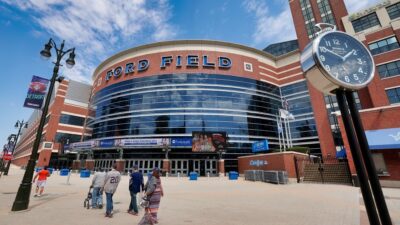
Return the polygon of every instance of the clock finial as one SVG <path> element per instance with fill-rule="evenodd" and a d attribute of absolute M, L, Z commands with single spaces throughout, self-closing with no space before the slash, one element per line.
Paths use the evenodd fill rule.
<path fill-rule="evenodd" d="M 323 33 L 332 31 L 336 31 L 336 26 L 332 24 L 326 23 L 317 23 L 319 24 L 315 24 L 315 27 L 319 30 L 316 32 L 316 36 L 318 36 Z"/>

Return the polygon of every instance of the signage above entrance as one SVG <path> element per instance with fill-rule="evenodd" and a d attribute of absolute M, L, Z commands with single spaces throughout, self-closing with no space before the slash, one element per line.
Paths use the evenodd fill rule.
<path fill-rule="evenodd" d="M 174 57 L 172 56 L 162 56 L 160 60 L 160 68 L 164 69 L 171 66 L 175 66 L 176 68 L 180 68 L 184 66 L 188 68 L 194 68 L 202 66 L 204 68 L 213 68 L 217 67 L 220 69 L 230 69 L 232 65 L 232 60 L 229 58 L 220 56 L 213 59 L 206 55 L 198 56 L 200 55 L 191 55 L 183 56 L 179 55 Z M 132 75 L 135 71 L 139 73 L 147 70 L 150 66 L 150 61 L 146 59 L 143 59 L 136 62 L 129 62 L 124 65 L 126 66 L 119 66 L 111 69 L 107 71 L 105 77 L 105 81 L 108 82 L 111 78 L 117 79 L 124 75 Z"/>

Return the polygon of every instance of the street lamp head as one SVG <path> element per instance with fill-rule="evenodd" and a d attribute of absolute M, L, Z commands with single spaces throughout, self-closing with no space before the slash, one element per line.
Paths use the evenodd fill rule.
<path fill-rule="evenodd" d="M 66 60 L 66 64 L 68 68 L 72 68 L 75 64 L 75 59 L 74 61 L 75 56 L 74 49 L 73 49 L 69 56 L 70 57 Z"/>
<path fill-rule="evenodd" d="M 25 123 L 24 128 L 28 128 L 28 123 Z"/>
<path fill-rule="evenodd" d="M 18 128 L 19 126 L 19 122 L 17 121 L 15 125 L 15 128 Z"/>
<path fill-rule="evenodd" d="M 51 38 L 47 44 L 46 43 L 44 48 L 40 53 L 42 58 L 47 59 L 49 59 L 51 57 L 51 53 L 50 51 L 52 47 L 51 42 Z"/>

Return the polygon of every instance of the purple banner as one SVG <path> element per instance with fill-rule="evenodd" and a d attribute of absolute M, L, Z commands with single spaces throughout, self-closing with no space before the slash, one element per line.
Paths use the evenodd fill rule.
<path fill-rule="evenodd" d="M 48 83 L 49 83 L 49 80 L 47 79 L 36 76 L 33 76 L 29 88 L 27 96 L 24 103 L 24 107 L 39 109 L 42 107 L 43 101 L 45 97 Z"/>

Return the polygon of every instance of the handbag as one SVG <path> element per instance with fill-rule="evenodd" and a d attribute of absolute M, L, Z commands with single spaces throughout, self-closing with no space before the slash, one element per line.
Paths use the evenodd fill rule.
<path fill-rule="evenodd" d="M 144 196 L 140 202 L 139 205 L 144 208 L 145 208 L 149 207 L 150 201 L 150 197 L 148 196 Z"/>

